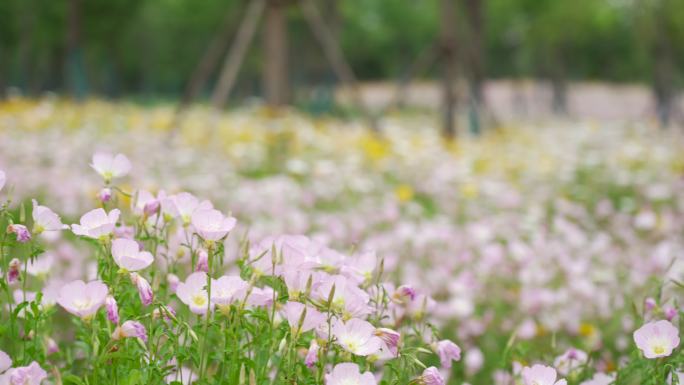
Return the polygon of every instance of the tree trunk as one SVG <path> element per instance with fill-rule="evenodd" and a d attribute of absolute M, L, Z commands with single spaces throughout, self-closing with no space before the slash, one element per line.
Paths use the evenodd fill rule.
<path fill-rule="evenodd" d="M 231 36 L 233 21 L 233 11 L 228 11 L 225 16 L 223 21 L 193 72 L 184 90 L 177 112 L 184 110 L 201 92 L 205 86 L 209 78 L 218 65 L 222 55 L 228 46 Z"/>
<path fill-rule="evenodd" d="M 247 50 L 251 42 L 264 9 L 265 4 L 265 0 L 251 0 L 246 11 L 245 16 L 232 46 L 227 55 L 215 89 L 212 95 L 212 103 L 215 108 L 223 108 L 235 83 L 237 76 Z"/>
<path fill-rule="evenodd" d="M 675 91 L 673 87 L 675 68 L 671 44 L 666 27 L 666 18 L 664 12 L 666 12 L 664 2 L 661 2 L 656 10 L 656 32 L 654 50 L 653 55 L 654 59 L 653 78 L 653 91 L 655 99 L 658 119 L 661 127 L 667 127 L 670 123 L 672 115 L 675 96 Z"/>
<path fill-rule="evenodd" d="M 82 17 L 81 0 L 69 0 L 67 42 L 67 77 L 70 91 L 73 97 L 79 100 L 84 98 L 87 93 L 87 83 L 84 66 L 81 40 L 82 32 Z"/>
<path fill-rule="evenodd" d="M 266 100 L 269 105 L 274 107 L 283 105 L 287 103 L 289 94 L 288 79 L 287 31 L 286 4 L 279 0 L 269 0 L 266 11 L 264 38 L 264 87 Z"/>
<path fill-rule="evenodd" d="M 443 95 L 443 105 L 444 111 L 443 120 L 443 135 L 448 139 L 455 138 L 456 130 L 455 118 L 456 96 L 454 89 L 454 85 L 456 77 L 456 15 L 453 0 L 441 0 L 441 34 L 440 38 L 442 55 Z"/>

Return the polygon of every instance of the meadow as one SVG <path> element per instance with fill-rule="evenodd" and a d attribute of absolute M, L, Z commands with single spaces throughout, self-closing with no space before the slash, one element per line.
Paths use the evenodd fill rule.
<path fill-rule="evenodd" d="M 79 104 L 48 98 L 37 100 L 10 99 L 0 104 L 0 350 L 0 385 L 79 384 L 231 384 L 424 385 L 451 384 L 541 385 L 676 384 L 684 382 L 684 359 L 679 348 L 684 275 L 684 138 L 675 130 L 662 130 L 651 124 L 553 120 L 497 127 L 480 136 L 444 141 L 429 115 L 390 113 L 379 121 L 380 134 L 369 129 L 363 120 L 308 116 L 294 111 L 247 107 L 220 113 L 201 106 L 192 107 L 177 126 L 172 105 L 145 106 L 92 100 Z"/>

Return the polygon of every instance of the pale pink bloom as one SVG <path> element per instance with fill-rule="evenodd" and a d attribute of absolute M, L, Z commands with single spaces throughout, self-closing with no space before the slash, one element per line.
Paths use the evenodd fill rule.
<path fill-rule="evenodd" d="M 370 300 L 369 294 L 360 288 L 352 281 L 341 275 L 325 277 L 316 291 L 315 297 L 323 302 L 328 300 L 333 287 L 335 287 L 333 298 L 333 309 L 337 312 L 342 313 L 344 318 L 363 317 L 371 313 L 372 309 L 368 304 Z"/>
<path fill-rule="evenodd" d="M 650 359 L 669 356 L 675 348 L 679 345 L 680 341 L 678 329 L 668 321 L 661 320 L 647 323 L 633 333 L 634 340 L 637 346 L 643 353 L 645 357 Z"/>
<path fill-rule="evenodd" d="M 133 272 L 145 269 L 153 263 L 154 258 L 150 252 L 140 250 L 139 244 L 133 240 L 122 238 L 112 241 L 111 252 L 115 263 L 122 269 Z"/>
<path fill-rule="evenodd" d="M 60 289 L 57 301 L 64 309 L 71 313 L 84 319 L 91 319 L 97 311 L 104 303 L 108 294 L 108 287 L 100 281 L 92 281 L 87 284 L 80 280 L 77 280 L 65 285 Z"/>
<path fill-rule="evenodd" d="M 580 368 L 587 363 L 588 359 L 588 355 L 584 351 L 572 348 L 570 348 L 563 354 L 557 357 L 554 361 L 554 366 L 557 370 L 560 375 L 566 376 L 575 370 Z"/>
<path fill-rule="evenodd" d="M 459 361 L 461 358 L 461 350 L 459 346 L 449 340 L 442 340 L 437 343 L 435 349 L 440 359 L 441 367 L 448 369 L 452 367 L 452 361 Z"/>
<path fill-rule="evenodd" d="M 272 288 L 268 287 L 260 288 L 256 287 L 252 288 L 251 292 L 247 300 L 247 304 L 251 306 L 260 307 L 269 307 L 273 305 L 274 297 L 277 298 L 277 296 Z"/>
<path fill-rule="evenodd" d="M 42 277 L 48 274 L 52 270 L 54 262 L 54 256 L 51 254 L 44 254 L 44 255 L 33 260 L 28 261 L 26 268 L 27 274 L 38 277 Z"/>
<path fill-rule="evenodd" d="M 243 300 L 247 292 L 248 284 L 238 276 L 223 276 L 215 280 L 212 279 L 212 284 L 211 301 L 216 305 L 220 307 L 225 307 L 237 301 Z"/>
<path fill-rule="evenodd" d="M 172 218 L 180 217 L 184 224 L 190 224 L 192 214 L 197 210 L 206 210 L 214 208 L 211 202 L 206 200 L 201 202 L 193 195 L 187 192 L 183 192 L 178 194 L 168 196 L 161 200 L 161 209 L 164 216 Z"/>
<path fill-rule="evenodd" d="M 112 335 L 112 339 L 117 340 L 124 338 L 138 338 L 147 343 L 147 335 L 145 327 L 141 323 L 137 321 L 133 321 L 129 320 L 124 322 L 121 326 L 117 326 L 115 330 Z"/>
<path fill-rule="evenodd" d="M 213 209 L 206 209 L 204 210 L 197 210 L 192 215 L 192 224 L 199 236 L 206 241 L 217 241 L 227 236 L 228 233 L 235 227 L 236 219 L 232 217 L 225 217 L 220 211 Z"/>
<path fill-rule="evenodd" d="M 286 284 L 288 291 L 289 298 L 296 301 L 306 290 L 310 279 L 311 281 L 310 293 L 314 293 L 320 285 L 323 276 L 328 276 L 324 273 L 294 268 L 287 268 L 282 271 L 282 277 Z"/>
<path fill-rule="evenodd" d="M 119 320 L 118 306 L 116 301 L 114 297 L 110 295 L 108 295 L 105 300 L 105 306 L 107 313 L 107 317 L 109 321 L 115 324 L 118 324 L 120 319 Z"/>
<path fill-rule="evenodd" d="M 189 368 L 185 367 L 181 367 L 181 371 L 174 370 L 168 375 L 165 378 L 166 383 L 169 384 L 175 382 L 179 382 L 184 385 L 189 385 L 195 382 L 198 378 L 197 371 L 194 371 Z"/>
<path fill-rule="evenodd" d="M 105 153 L 97 153 L 93 155 L 91 167 L 102 176 L 107 183 L 112 179 L 122 177 L 128 174 L 131 168 L 131 164 L 127 157 L 122 154 L 113 155 Z"/>
<path fill-rule="evenodd" d="M 340 269 L 340 273 L 360 284 L 370 282 L 377 264 L 377 257 L 375 251 L 369 251 L 357 255 L 345 261 Z"/>
<path fill-rule="evenodd" d="M 336 338 L 338 344 L 348 351 L 356 355 L 363 356 L 367 356 L 378 352 L 382 345 L 382 340 L 375 335 L 375 327 L 371 324 L 358 318 L 353 318 L 346 322 L 338 319 L 333 326 L 332 330 L 333 334 Z"/>
<path fill-rule="evenodd" d="M 138 190 L 135 195 L 135 199 L 132 205 L 133 210 L 135 214 L 140 215 L 144 214 L 149 217 L 153 215 L 158 211 L 160 206 L 159 199 L 150 192 L 146 190 Z"/>
<path fill-rule="evenodd" d="M 538 364 L 531 367 L 524 367 L 521 374 L 525 385 L 567 385 L 566 379 L 562 379 L 556 382 L 557 374 L 554 368 Z"/>
<path fill-rule="evenodd" d="M 615 381 L 615 377 L 614 375 L 610 375 L 603 373 L 595 373 L 591 380 L 584 381 L 579 385 L 607 385 L 611 384 Z"/>
<path fill-rule="evenodd" d="M 433 367 L 427 367 L 423 372 L 419 379 L 418 383 L 422 385 L 445 385 L 446 383 L 442 375 L 437 368 Z"/>
<path fill-rule="evenodd" d="M 358 365 L 354 363 L 341 363 L 336 365 L 330 373 L 325 375 L 325 385 L 376 385 L 377 383 L 375 378 L 371 372 L 366 372 L 361 374 Z"/>
<path fill-rule="evenodd" d="M 97 197 L 102 203 L 106 203 L 110 201 L 112 197 L 112 190 L 109 188 L 103 188 L 98 192 Z"/>
<path fill-rule="evenodd" d="M 13 258 L 10 262 L 8 267 L 7 276 L 7 280 L 8 284 L 12 284 L 17 282 L 19 279 L 20 274 L 21 264 L 20 260 L 17 258 Z"/>
<path fill-rule="evenodd" d="M 309 348 L 305 357 L 305 364 L 309 369 L 313 368 L 318 361 L 318 355 L 320 348 L 320 347 L 315 338 L 311 341 Z"/>
<path fill-rule="evenodd" d="M 0 351 L 0 373 L 4 372 L 11 367 L 12 363 L 12 361 L 8 354 L 1 350 Z"/>
<path fill-rule="evenodd" d="M 213 309 L 214 304 L 210 302 L 206 288 L 207 284 L 207 274 L 203 272 L 194 272 L 188 276 L 185 282 L 180 282 L 177 287 L 176 294 L 182 302 L 189 306 L 192 313 L 199 314 L 205 314 Z"/>
<path fill-rule="evenodd" d="M 132 281 L 136 286 L 138 291 L 141 302 L 144 306 L 149 306 L 153 302 L 154 296 L 151 286 L 147 280 L 143 277 L 136 273 L 131 273 L 130 277 Z"/>
<path fill-rule="evenodd" d="M 4 376 L 9 379 L 8 385 L 40 385 L 47 377 L 47 373 L 40 366 L 37 362 L 33 361 L 29 366 L 12 368 L 7 371 Z"/>
<path fill-rule="evenodd" d="M 467 374 L 473 374 L 479 371 L 482 367 L 484 363 L 484 356 L 481 350 L 476 347 L 472 347 L 465 352 L 465 358 L 464 362 Z"/>
<path fill-rule="evenodd" d="M 39 205 L 37 201 L 34 198 L 32 201 L 33 205 L 32 216 L 34 222 L 33 227 L 33 234 L 39 234 L 45 231 L 57 231 L 66 229 L 69 227 L 63 224 L 59 216 L 46 206 Z"/>
<path fill-rule="evenodd" d="M 282 312 L 288 322 L 295 335 L 298 329 L 302 333 L 303 333 L 316 328 L 326 321 L 326 316 L 313 307 L 311 306 L 305 305 L 299 302 L 288 301 L 283 307 Z M 303 314 L 305 316 L 300 326 L 300 321 Z M 306 314 L 304 314 L 305 308 L 306 310 Z"/>
<path fill-rule="evenodd" d="M 375 335 L 379 337 L 382 341 L 385 347 L 389 352 L 394 357 L 398 356 L 398 347 L 401 335 L 397 331 L 387 328 L 379 328 L 375 330 Z"/>
<path fill-rule="evenodd" d="M 25 243 L 31 240 L 31 234 L 25 225 L 18 224 L 10 224 L 7 228 L 7 233 L 12 235 L 12 233 L 16 235 L 16 240 L 21 243 Z"/>
<path fill-rule="evenodd" d="M 100 208 L 89 211 L 80 218 L 80 224 L 72 224 L 71 229 L 74 234 L 89 237 L 95 239 L 102 239 L 112 234 L 120 215 L 120 210 L 114 209 L 107 213 L 103 208 Z"/>
<path fill-rule="evenodd" d="M 4 171 L 0 170 L 0 191 L 2 190 L 6 182 L 6 175 Z"/>

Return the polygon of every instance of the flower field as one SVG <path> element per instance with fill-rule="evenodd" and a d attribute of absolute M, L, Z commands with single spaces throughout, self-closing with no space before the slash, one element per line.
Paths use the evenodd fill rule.
<path fill-rule="evenodd" d="M 0 384 L 236 384 L 421 385 L 452 384 L 541 385 L 676 384 L 684 382 L 684 358 L 679 347 L 684 286 L 684 137 L 643 124 L 545 122 L 501 127 L 480 137 L 443 142 L 433 120 L 418 114 L 385 116 L 380 122 L 381 136 L 367 129 L 363 121 L 312 117 L 254 107 L 221 113 L 200 107 L 191 108 L 174 131 L 174 107 L 88 101 L 82 105 L 47 99 L 36 101 L 14 99 L 0 104 L 0 360 Z"/>

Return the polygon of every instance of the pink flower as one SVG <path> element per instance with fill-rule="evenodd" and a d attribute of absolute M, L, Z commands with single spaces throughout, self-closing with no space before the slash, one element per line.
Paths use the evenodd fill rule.
<path fill-rule="evenodd" d="M 21 243 L 25 243 L 31 240 L 31 234 L 25 225 L 18 224 L 10 224 L 7 228 L 7 233 L 12 235 L 12 233 L 16 235 L 16 240 Z"/>
<path fill-rule="evenodd" d="M 154 296 L 152 289 L 148 281 L 137 273 L 131 273 L 130 277 L 132 281 L 136 286 L 138 291 L 141 302 L 144 306 L 149 306 L 153 302 Z"/>
<path fill-rule="evenodd" d="M 220 211 L 213 209 L 196 210 L 192 215 L 192 224 L 200 237 L 206 241 L 217 241 L 227 236 L 228 232 L 232 230 L 236 223 L 236 219 L 232 217 L 225 217 Z"/>
<path fill-rule="evenodd" d="M 437 368 L 433 367 L 427 367 L 423 372 L 419 379 L 418 383 L 422 385 L 445 385 L 445 381 L 443 377 Z"/>
<path fill-rule="evenodd" d="M 273 289 L 267 286 L 263 288 L 253 287 L 251 293 L 247 299 L 247 303 L 251 306 L 261 307 L 262 306 L 269 307 L 273 305 L 274 297 L 278 298 Z"/>
<path fill-rule="evenodd" d="M 645 357 L 650 359 L 669 356 L 675 348 L 679 345 L 680 341 L 678 329 L 668 321 L 661 320 L 647 323 L 633 333 L 634 340 L 637 346 L 643 353 Z"/>
<path fill-rule="evenodd" d="M 6 182 L 6 175 L 4 171 L 0 170 L 0 191 L 2 190 Z"/>
<path fill-rule="evenodd" d="M 303 333 L 316 328 L 326 321 L 326 316 L 313 307 L 305 305 L 299 302 L 288 301 L 283 308 L 282 311 L 290 326 L 293 331 L 293 334 L 297 334 L 297 331 Z M 303 321 L 300 317 L 304 316 Z M 306 309 L 306 314 L 303 313 Z"/>
<path fill-rule="evenodd" d="M 92 281 L 87 284 L 80 280 L 78 280 L 65 285 L 60 289 L 57 301 L 65 310 L 83 319 L 91 319 L 97 311 L 105 302 L 108 292 L 108 287 L 100 281 Z"/>
<path fill-rule="evenodd" d="M 48 207 L 39 205 L 37 201 L 34 198 L 32 201 L 33 205 L 32 216 L 34 222 L 33 227 L 33 234 L 39 234 L 45 231 L 59 231 L 68 228 L 68 226 L 63 224 L 60 217 L 50 209 Z"/>
<path fill-rule="evenodd" d="M 440 359 L 441 367 L 448 369 L 452 367 L 452 361 L 459 361 L 461 358 L 461 350 L 459 346 L 449 340 L 442 340 L 437 343 L 436 348 L 437 353 Z"/>
<path fill-rule="evenodd" d="M 401 336 L 398 332 L 391 329 L 385 328 L 379 328 L 375 330 L 375 335 L 379 337 L 382 341 L 389 352 L 394 356 L 398 356 L 398 349 L 399 341 Z"/>
<path fill-rule="evenodd" d="M 190 223 L 192 214 L 197 210 L 213 209 L 211 202 L 205 200 L 201 202 L 194 196 L 191 193 L 183 192 L 178 194 L 169 196 L 161 200 L 161 210 L 165 217 L 175 218 L 179 216 L 185 225 Z"/>
<path fill-rule="evenodd" d="M 0 373 L 4 372 L 11 367 L 12 363 L 12 361 L 8 354 L 1 350 L 0 351 Z"/>
<path fill-rule="evenodd" d="M 72 224 L 71 229 L 74 234 L 84 236 L 95 239 L 104 239 L 113 233 L 116 223 L 119 219 L 120 213 L 119 209 L 114 209 L 107 213 L 101 208 L 92 210 L 85 214 L 80 219 L 80 224 Z"/>
<path fill-rule="evenodd" d="M 113 240 L 111 250 L 113 258 L 116 264 L 122 269 L 135 272 L 146 268 L 152 264 L 154 260 L 152 254 L 146 251 L 140 251 L 140 247 L 137 242 L 129 239 L 121 238 Z"/>
<path fill-rule="evenodd" d="M 663 307 L 663 311 L 665 318 L 669 321 L 671 321 L 677 316 L 678 312 L 677 308 L 669 305 Z"/>
<path fill-rule="evenodd" d="M 203 272 L 196 272 L 188 276 L 185 282 L 180 282 L 177 287 L 176 294 L 182 302 L 189 306 L 192 313 L 199 314 L 206 314 L 207 310 L 211 311 L 214 305 L 209 300 L 208 294 L 205 288 L 207 285 L 207 274 Z"/>
<path fill-rule="evenodd" d="M 118 305 L 114 297 L 110 295 L 108 295 L 105 300 L 105 306 L 107 313 L 107 317 L 109 321 L 115 324 L 119 323 Z"/>
<path fill-rule="evenodd" d="M 577 369 L 581 368 L 588 360 L 588 355 L 584 351 L 572 348 L 570 348 L 563 354 L 557 357 L 554 361 L 554 366 L 557 370 L 560 375 L 566 376 Z"/>
<path fill-rule="evenodd" d="M 8 284 L 12 284 L 18 281 L 19 279 L 20 274 L 21 264 L 20 260 L 17 258 L 13 258 L 10 262 L 8 268 L 7 276 L 7 280 Z"/>
<path fill-rule="evenodd" d="M 105 153 L 97 153 L 93 155 L 91 167 L 103 177 L 106 183 L 108 183 L 114 178 L 122 177 L 128 174 L 131 168 L 131 164 L 127 157 L 122 154 L 113 155 Z"/>
<path fill-rule="evenodd" d="M 592 379 L 580 383 L 580 385 L 606 385 L 613 384 L 615 380 L 615 376 L 614 375 L 610 375 L 603 373 L 596 373 L 592 378 Z"/>
<path fill-rule="evenodd" d="M 401 304 L 405 304 L 409 302 L 414 300 L 416 296 L 416 291 L 411 286 L 403 285 L 398 287 L 392 296 L 392 299 Z"/>
<path fill-rule="evenodd" d="M 26 268 L 27 273 L 32 276 L 41 277 L 46 275 L 52 270 L 54 262 L 54 258 L 52 254 L 44 254 L 44 255 L 28 262 Z"/>
<path fill-rule="evenodd" d="M 372 310 L 368 304 L 370 300 L 369 294 L 362 290 L 352 281 L 341 275 L 327 277 L 321 282 L 315 294 L 318 299 L 322 301 L 327 301 L 334 286 L 335 289 L 332 304 L 335 311 L 342 314 L 344 318 L 363 317 L 369 314 Z"/>
<path fill-rule="evenodd" d="M 379 351 L 382 345 L 382 340 L 375 335 L 375 327 L 371 324 L 358 318 L 353 318 L 346 322 L 339 320 L 333 325 L 332 331 L 337 340 L 336 342 L 346 350 L 356 355 L 363 356 L 367 356 L 375 353 Z"/>
<path fill-rule="evenodd" d="M 315 338 L 311 342 L 305 358 L 305 364 L 309 369 L 313 368 L 318 361 L 318 354 L 320 347 Z"/>
<path fill-rule="evenodd" d="M 5 376 L 9 378 L 9 385 L 40 385 L 47 377 L 47 373 L 40 366 L 37 362 L 33 361 L 31 364 L 25 367 L 19 367 L 10 369 L 6 372 Z"/>
<path fill-rule="evenodd" d="M 354 363 L 340 363 L 335 366 L 330 374 L 326 374 L 325 381 L 325 385 L 346 385 L 350 384 L 359 385 L 376 385 L 377 383 L 372 373 L 368 372 L 361 374 L 358 365 Z"/>
<path fill-rule="evenodd" d="M 522 377 L 525 385 L 567 385 L 566 379 L 562 379 L 556 382 L 557 374 L 555 368 L 537 364 L 530 367 L 524 367 L 522 370 Z"/>
<path fill-rule="evenodd" d="M 130 320 L 125 322 L 120 326 L 116 328 L 112 335 L 112 339 L 117 340 L 124 338 L 138 338 L 146 343 L 148 338 L 145 327 L 139 322 Z"/>
<path fill-rule="evenodd" d="M 138 190 L 135 196 L 135 200 L 132 206 L 134 212 L 138 215 L 145 215 L 149 217 L 155 214 L 159 211 L 160 204 L 159 199 L 150 192 L 146 190 Z M 159 195 L 164 195 L 163 191 Z"/>
<path fill-rule="evenodd" d="M 248 284 L 238 276 L 223 276 L 216 280 L 212 280 L 212 285 L 211 302 L 220 307 L 225 307 L 238 300 L 244 299 L 248 288 Z"/>

